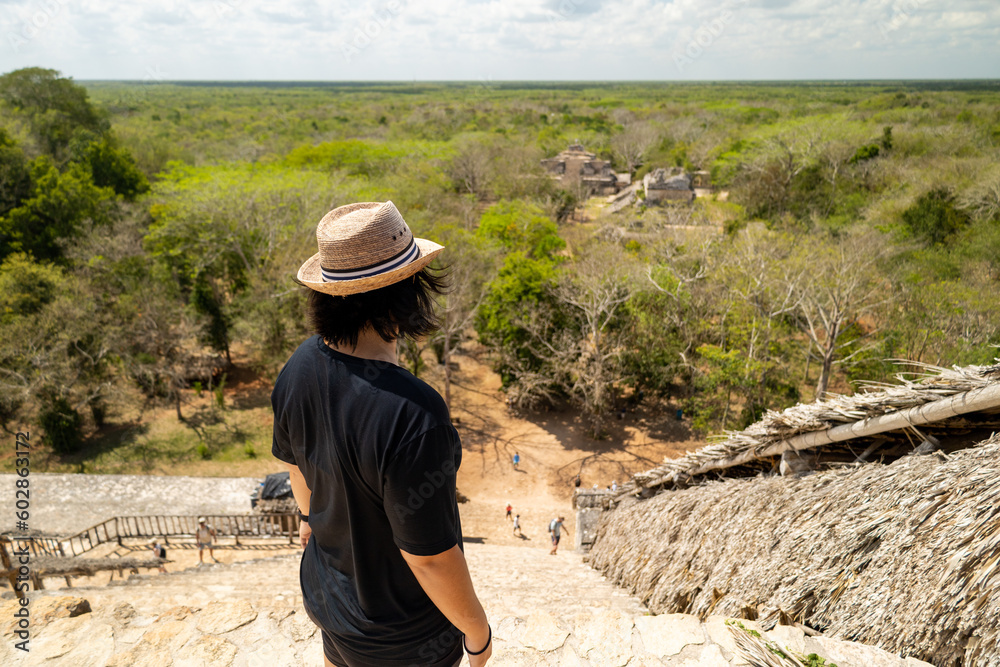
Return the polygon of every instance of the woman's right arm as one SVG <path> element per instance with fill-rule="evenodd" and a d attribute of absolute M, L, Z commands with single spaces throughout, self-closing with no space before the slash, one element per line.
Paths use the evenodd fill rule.
<path fill-rule="evenodd" d="M 289 476 L 294 498 L 301 514 L 308 516 L 310 508 L 311 492 L 305 479 L 298 466 L 291 464 L 287 464 L 289 469 Z M 308 522 L 302 522 L 299 530 L 301 546 L 306 549 L 311 532 Z"/>

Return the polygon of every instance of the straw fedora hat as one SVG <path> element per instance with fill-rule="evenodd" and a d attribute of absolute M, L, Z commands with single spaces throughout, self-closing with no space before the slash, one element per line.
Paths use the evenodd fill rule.
<path fill-rule="evenodd" d="M 319 251 L 298 269 L 297 281 L 313 290 L 332 295 L 347 295 L 370 291 L 398 282 L 415 274 L 430 263 L 445 247 L 425 239 L 415 238 L 400 213 L 391 201 L 348 204 L 335 209 L 326 214 L 318 224 L 316 233 Z"/>

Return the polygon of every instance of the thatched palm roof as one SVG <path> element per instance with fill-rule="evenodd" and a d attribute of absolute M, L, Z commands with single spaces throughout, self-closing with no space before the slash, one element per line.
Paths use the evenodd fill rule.
<path fill-rule="evenodd" d="M 887 433 L 911 430 L 926 424 L 949 425 L 966 428 L 978 425 L 968 418 L 953 420 L 956 416 L 1000 410 L 1000 363 L 990 366 L 940 368 L 924 365 L 925 372 L 915 377 L 898 375 L 899 385 L 863 384 L 863 391 L 851 396 L 836 396 L 810 404 L 800 404 L 781 412 L 769 411 L 762 420 L 739 432 L 729 432 L 716 442 L 680 458 L 666 461 L 655 469 L 634 475 L 622 488 L 621 497 L 687 482 L 693 477 L 711 472 L 728 471 L 749 465 L 753 471 L 772 468 L 776 457 L 787 451 L 800 451 Z M 994 427 L 998 421 L 987 419 L 977 423 L 982 428 Z"/>
<path fill-rule="evenodd" d="M 663 492 L 648 500 L 629 498 L 603 517 L 590 558 L 593 566 L 643 600 L 654 613 L 720 614 L 757 618 L 765 628 L 780 621 L 796 621 L 841 638 L 872 644 L 944 667 L 964 665 L 1000 665 L 1000 493 L 1000 436 L 994 436 L 976 447 L 949 454 L 940 452 L 902 457 L 889 465 L 859 464 L 793 477 L 770 476 L 712 481 L 687 489 Z"/>

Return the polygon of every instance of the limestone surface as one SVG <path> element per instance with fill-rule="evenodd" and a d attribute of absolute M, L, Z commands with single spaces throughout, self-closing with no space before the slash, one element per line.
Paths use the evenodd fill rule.
<path fill-rule="evenodd" d="M 277 667 L 322 664 L 321 636 L 305 614 L 298 588 L 298 556 L 284 555 L 163 574 L 133 575 L 129 580 L 105 586 L 42 591 L 31 593 L 32 625 L 31 653 L 14 650 L 16 627 L 8 622 L 17 607 L 16 600 L 0 601 L 0 665 L 99 667 Z M 651 616 L 641 602 L 614 586 L 583 562 L 579 554 L 568 551 L 550 557 L 547 545 L 533 548 L 472 543 L 465 546 L 474 582 L 494 629 L 494 652 L 490 665 L 574 667 L 728 667 L 747 664 L 739 659 L 724 617 L 712 617 L 702 624 L 696 617 L 678 614 Z M 843 667 L 927 667 L 874 648 L 825 637 L 804 637 L 799 629 L 778 627 L 766 635 L 783 647 L 797 652 L 801 646 Z M 754 622 L 740 621 L 748 628 L 761 630 Z"/>

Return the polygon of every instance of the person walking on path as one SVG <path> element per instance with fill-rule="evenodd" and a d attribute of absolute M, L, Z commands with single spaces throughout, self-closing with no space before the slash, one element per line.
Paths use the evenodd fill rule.
<path fill-rule="evenodd" d="M 149 543 L 153 557 L 159 560 L 158 571 L 161 573 L 168 573 L 164 566 L 164 562 L 166 558 L 166 550 L 154 537 Z"/>
<path fill-rule="evenodd" d="M 513 466 L 514 470 L 518 470 L 518 466 L 520 461 L 520 458 L 519 453 L 515 452 L 515 453 L 512 460 L 513 462 Z"/>
<path fill-rule="evenodd" d="M 552 550 L 550 551 L 550 555 L 556 555 L 561 536 L 561 530 L 563 527 L 564 517 L 561 516 L 552 520 L 549 525 L 549 530 L 552 542 Z"/>
<path fill-rule="evenodd" d="M 519 519 L 521 515 L 517 514 L 513 522 L 513 534 L 515 535 L 522 536 L 520 523 Z"/>
<path fill-rule="evenodd" d="M 207 525 L 205 517 L 198 517 L 198 526 L 195 535 L 198 548 L 199 564 L 203 564 L 203 555 L 204 549 L 208 549 L 212 561 L 217 563 L 219 562 L 214 556 L 213 543 L 217 536 L 216 531 L 212 527 Z"/>
<path fill-rule="evenodd" d="M 317 225 L 319 252 L 300 267 L 296 281 L 308 288 L 307 311 L 315 335 L 300 345 L 279 373 L 271 398 L 274 417 L 272 454 L 289 465 L 291 487 L 301 516 L 300 539 L 305 550 L 299 567 L 304 609 L 320 630 L 327 667 L 455 667 L 468 652 L 470 667 L 483 667 L 492 656 L 492 635 L 485 611 L 477 597 L 463 552 L 461 527 L 456 498 L 456 477 L 463 453 L 460 440 L 442 396 L 398 364 L 397 341 L 425 337 L 438 327 L 433 298 L 445 292 L 444 278 L 426 268 L 444 248 L 434 242 L 415 237 L 392 202 L 351 204 L 331 210 Z"/>
<path fill-rule="evenodd" d="M 509 520 L 512 518 L 512 507 L 513 506 L 508 503 L 506 506 L 506 516 L 505 518 Z"/>

